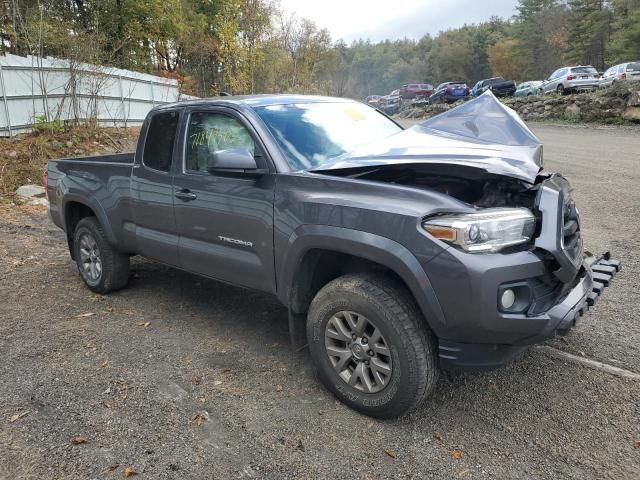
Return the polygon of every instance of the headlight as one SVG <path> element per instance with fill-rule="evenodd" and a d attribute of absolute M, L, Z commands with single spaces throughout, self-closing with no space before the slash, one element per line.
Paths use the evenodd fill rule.
<path fill-rule="evenodd" d="M 497 252 L 503 248 L 529 242 L 535 230 L 535 218 L 531 211 L 525 208 L 489 208 L 470 214 L 447 214 L 425 219 L 422 225 L 425 230 L 435 237 L 471 253 Z"/>

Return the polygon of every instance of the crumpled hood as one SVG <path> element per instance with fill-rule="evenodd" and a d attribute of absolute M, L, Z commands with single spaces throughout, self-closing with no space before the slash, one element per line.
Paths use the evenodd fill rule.
<path fill-rule="evenodd" d="M 430 164 L 467 166 L 482 169 L 489 173 L 511 177 L 534 183 L 543 163 L 542 146 L 541 142 L 518 116 L 516 112 L 502 104 L 491 92 L 487 92 L 474 99 L 390 137 L 361 146 L 312 170 L 321 171 L 393 165 Z"/>

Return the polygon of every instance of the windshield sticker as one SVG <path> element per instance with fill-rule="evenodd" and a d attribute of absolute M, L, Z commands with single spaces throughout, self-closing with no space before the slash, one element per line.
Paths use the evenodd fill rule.
<path fill-rule="evenodd" d="M 356 107 L 352 106 L 346 106 L 343 110 L 349 117 L 356 121 L 360 121 L 365 120 L 365 116 Z"/>

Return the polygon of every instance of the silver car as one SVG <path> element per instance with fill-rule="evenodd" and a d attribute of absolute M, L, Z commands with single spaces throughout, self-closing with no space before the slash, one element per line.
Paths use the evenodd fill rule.
<path fill-rule="evenodd" d="M 640 81 L 640 61 L 635 62 L 629 62 L 616 65 L 608 69 L 603 75 L 599 83 L 601 87 L 607 87 L 617 82 L 624 81 Z"/>
<path fill-rule="evenodd" d="M 548 79 L 543 82 L 542 89 L 543 94 L 556 92 L 560 94 L 568 93 L 573 91 L 594 89 L 599 87 L 600 75 L 594 67 L 590 66 L 572 66 L 561 68 L 555 71 Z"/>

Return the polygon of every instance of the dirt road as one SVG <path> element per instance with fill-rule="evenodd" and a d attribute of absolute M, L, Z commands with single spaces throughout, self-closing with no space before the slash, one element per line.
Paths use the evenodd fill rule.
<path fill-rule="evenodd" d="M 140 479 L 318 478 L 511 479 L 515 478 L 636 479 L 640 471 L 640 380 L 620 377 L 557 357 L 552 350 L 534 349 L 501 371 L 442 378 L 435 394 L 420 410 L 396 421 L 378 421 L 359 415 L 336 402 L 314 379 L 307 359 L 292 354 L 287 341 L 286 312 L 273 298 L 209 281 L 142 260 L 134 259 L 129 289 L 107 296 L 95 295 L 84 288 L 67 253 L 62 233 L 50 224 L 43 211 L 0 206 L 0 479 L 121 479 L 127 467 L 137 471 Z M 588 248 L 596 253 L 610 248 L 626 267 L 598 304 L 565 340 L 550 341 L 550 347 L 640 374 L 640 325 L 638 318 L 640 263 L 640 133 L 636 130 L 533 126 L 545 143 L 546 167 L 566 174 L 574 185 Z"/>

